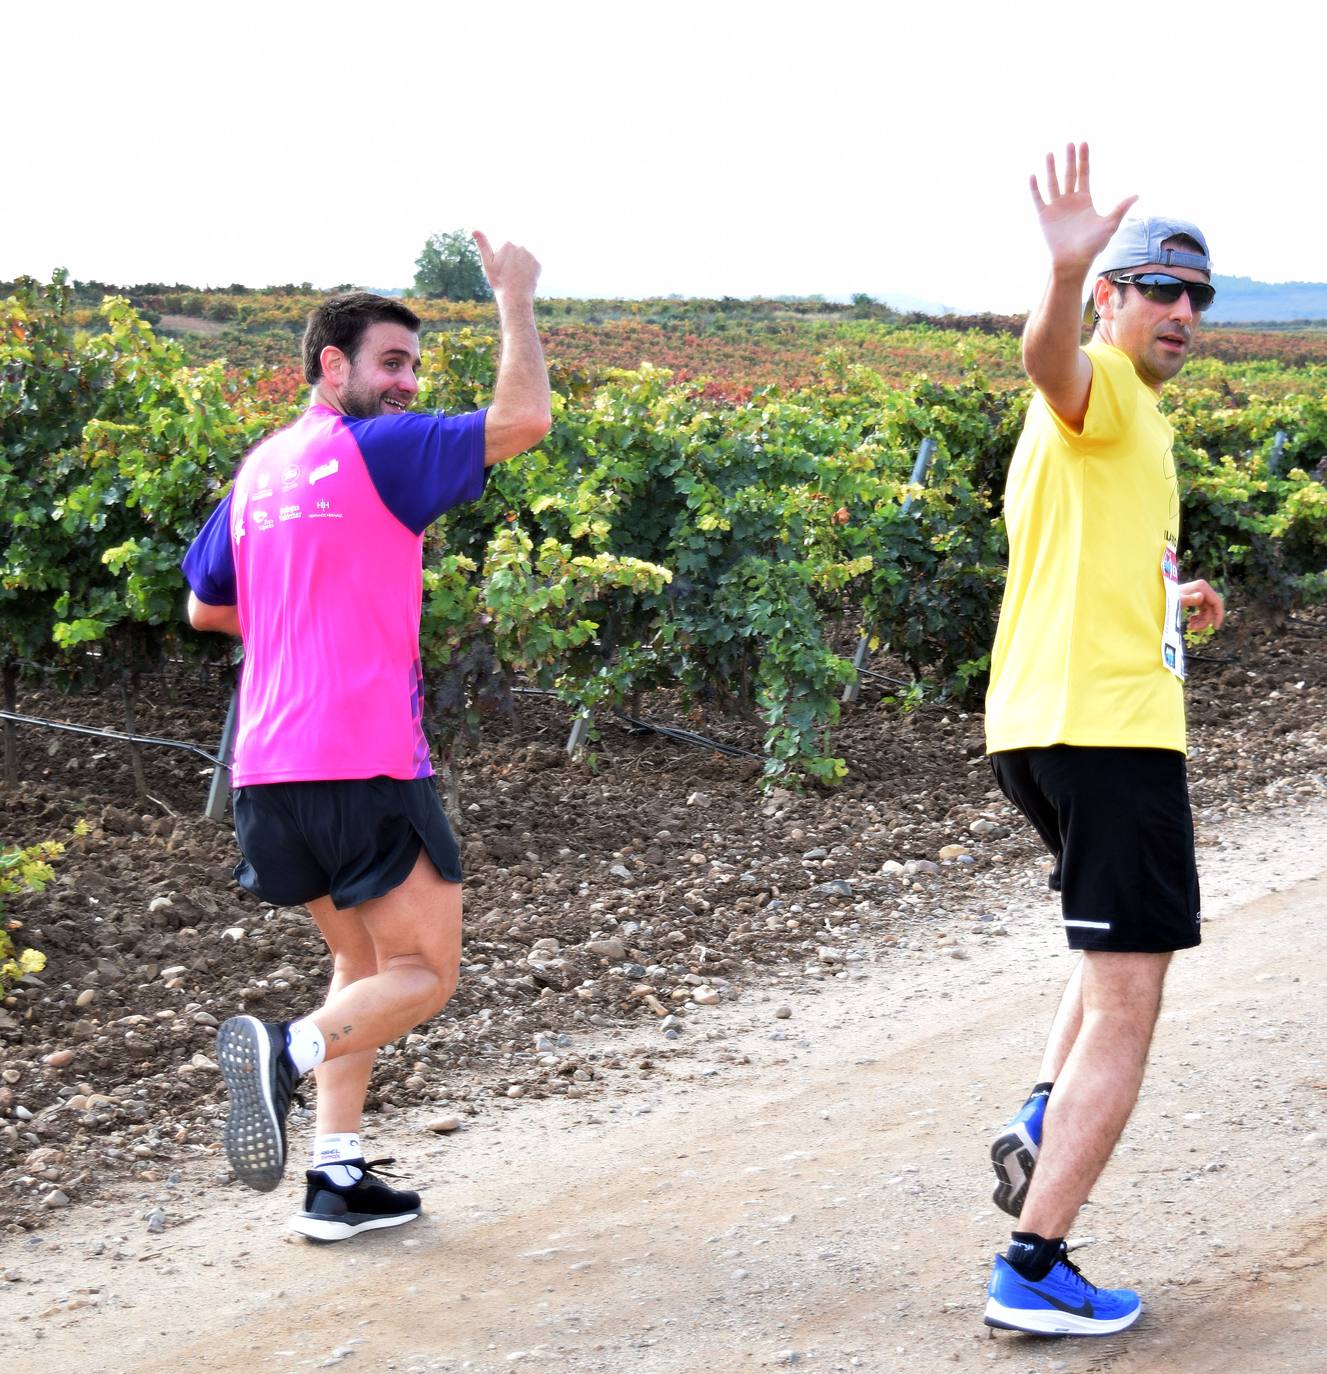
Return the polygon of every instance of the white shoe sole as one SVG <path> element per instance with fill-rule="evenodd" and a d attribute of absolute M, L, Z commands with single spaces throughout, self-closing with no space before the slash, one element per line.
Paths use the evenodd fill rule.
<path fill-rule="evenodd" d="M 1024 1124 L 1020 1122 L 1014 1128 L 998 1137 L 992 1144 L 990 1154 L 992 1166 L 997 1178 L 997 1185 L 992 1195 L 995 1205 L 1010 1215 L 1017 1218 L 1021 1213 L 1039 1152 L 1039 1146 L 1033 1142 Z"/>
<path fill-rule="evenodd" d="M 421 1212 L 417 1211 L 389 1217 L 370 1218 L 355 1223 L 297 1215 L 289 1220 L 289 1229 L 312 1240 L 320 1242 L 334 1242 L 348 1239 L 366 1230 L 392 1228 L 417 1219 Z"/>
<path fill-rule="evenodd" d="M 217 1058 L 229 1095 L 229 1112 L 223 1136 L 226 1155 L 239 1180 L 256 1191 L 269 1192 L 277 1187 L 284 1173 L 285 1153 L 283 1126 L 274 1105 L 268 1071 L 272 1044 L 265 1024 L 252 1016 L 238 1016 L 223 1023 L 217 1035 Z"/>
<path fill-rule="evenodd" d="M 985 1324 L 993 1327 L 1046 1336 L 1105 1336 L 1127 1329 L 1137 1321 L 1142 1311 L 1141 1303 L 1131 1312 L 1122 1317 L 1106 1320 L 1084 1317 L 1051 1309 L 1010 1309 L 992 1298 L 988 1302 L 985 1313 Z"/>

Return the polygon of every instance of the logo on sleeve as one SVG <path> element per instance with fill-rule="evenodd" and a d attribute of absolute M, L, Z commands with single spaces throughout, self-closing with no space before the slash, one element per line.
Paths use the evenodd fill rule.
<path fill-rule="evenodd" d="M 300 474 L 299 464 L 291 463 L 282 470 L 281 477 L 282 491 L 288 491 L 298 485 Z"/>
<path fill-rule="evenodd" d="M 310 485 L 316 484 L 319 480 L 336 474 L 339 470 L 339 461 L 335 457 L 315 468 L 310 472 L 308 480 Z"/>

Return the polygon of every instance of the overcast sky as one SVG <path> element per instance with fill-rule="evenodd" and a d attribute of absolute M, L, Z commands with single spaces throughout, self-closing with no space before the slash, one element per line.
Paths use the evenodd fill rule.
<path fill-rule="evenodd" d="M 1063 4 L 697 3 L 384 4 L 159 4 L 152 0 L 8 0 L 0 17 L 6 84 L 0 279 L 66 266 L 75 277 L 121 282 L 409 285 L 420 246 L 431 232 L 471 226 L 527 244 L 545 264 L 540 292 L 550 295 L 903 294 L 964 309 L 1025 310 L 1040 291 L 1046 262 L 1026 183 L 1049 149 L 1088 139 L 1098 206 L 1139 192 L 1143 209 L 1195 219 L 1208 235 L 1217 272 L 1272 280 L 1327 280 L 1321 66 L 1327 23 L 1314 7 L 1269 0 L 1227 16 L 1212 5 L 1126 12 Z"/>

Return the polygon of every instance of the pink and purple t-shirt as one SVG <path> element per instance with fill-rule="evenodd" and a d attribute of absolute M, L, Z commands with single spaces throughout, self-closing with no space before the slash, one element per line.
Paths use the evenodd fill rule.
<path fill-rule="evenodd" d="M 454 416 L 415 413 L 358 419 L 315 404 L 294 424 L 258 445 L 244 462 L 230 493 L 216 508 L 183 560 L 184 573 L 198 599 L 212 605 L 237 605 L 245 652 L 232 780 L 237 785 L 387 776 L 408 779 L 430 776 L 432 769 L 422 725 L 422 676 L 418 642 L 422 597 L 422 543 L 425 528 L 448 509 L 481 496 L 485 483 L 483 410 Z"/>

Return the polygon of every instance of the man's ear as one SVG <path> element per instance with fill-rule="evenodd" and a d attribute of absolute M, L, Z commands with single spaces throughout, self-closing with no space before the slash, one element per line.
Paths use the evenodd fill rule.
<path fill-rule="evenodd" d="M 337 387 L 342 386 L 349 374 L 352 360 L 339 347 L 328 345 L 321 350 L 320 359 L 323 377 Z"/>
<path fill-rule="evenodd" d="M 1108 319 L 1113 317 L 1116 300 L 1115 294 L 1118 289 L 1115 283 L 1103 276 L 1096 279 L 1093 289 L 1093 302 L 1096 312 L 1100 317 Z"/>

